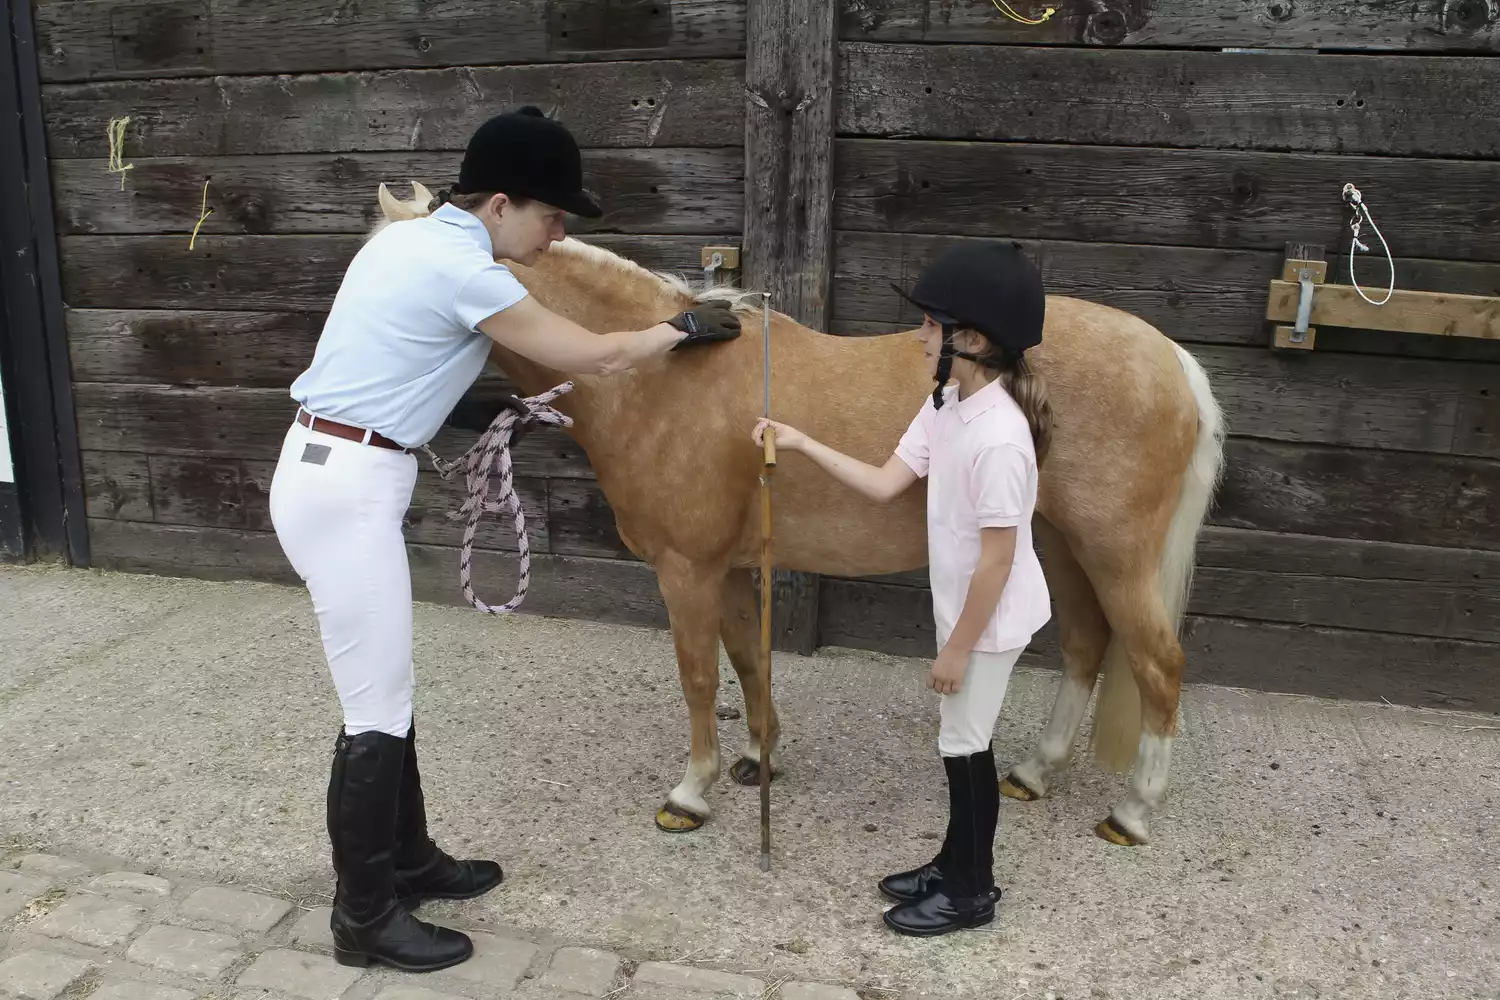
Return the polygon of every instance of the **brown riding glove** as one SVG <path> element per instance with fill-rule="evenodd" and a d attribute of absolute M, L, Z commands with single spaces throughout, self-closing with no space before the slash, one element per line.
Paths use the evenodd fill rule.
<path fill-rule="evenodd" d="M 729 302 L 713 301 L 701 304 L 667 321 L 669 325 L 686 332 L 687 336 L 672 347 L 674 351 L 686 346 L 705 343 L 736 339 L 741 333 L 740 319 L 732 312 Z"/>

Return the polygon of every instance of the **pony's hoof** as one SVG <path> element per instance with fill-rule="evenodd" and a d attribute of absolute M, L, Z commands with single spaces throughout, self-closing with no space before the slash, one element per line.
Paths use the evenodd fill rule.
<path fill-rule="evenodd" d="M 1038 800 L 1044 796 L 1027 786 L 1014 772 L 1010 772 L 1007 776 L 1000 781 L 999 789 L 1002 794 L 1012 799 L 1029 802 Z"/>
<path fill-rule="evenodd" d="M 740 757 L 730 769 L 730 775 L 733 781 L 740 785 L 750 787 L 758 787 L 760 783 L 760 765 L 759 761 L 746 757 Z M 771 778 L 773 783 L 777 777 L 773 767 Z"/>
<path fill-rule="evenodd" d="M 697 815 L 669 801 L 656 813 L 655 824 L 661 831 L 672 833 L 680 833 L 696 831 L 706 823 L 707 817 Z"/>
<path fill-rule="evenodd" d="M 1133 835 L 1115 822 L 1114 817 L 1110 816 L 1096 825 L 1095 832 L 1097 836 L 1115 845 L 1130 847 L 1143 845 L 1145 841 Z"/>

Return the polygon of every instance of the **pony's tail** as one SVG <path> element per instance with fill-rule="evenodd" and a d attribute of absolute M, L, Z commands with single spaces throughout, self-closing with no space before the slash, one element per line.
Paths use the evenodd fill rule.
<path fill-rule="evenodd" d="M 1206 373 L 1191 353 L 1173 343 L 1196 404 L 1199 417 L 1197 439 L 1169 527 L 1159 567 L 1159 585 L 1163 605 L 1173 630 L 1179 635 L 1191 586 L 1197 540 L 1222 474 L 1225 427 L 1222 413 L 1213 395 Z M 1103 659 L 1103 675 L 1092 734 L 1094 759 L 1105 768 L 1120 773 L 1128 771 L 1137 755 L 1141 726 L 1140 695 L 1122 642 L 1112 637 Z"/>

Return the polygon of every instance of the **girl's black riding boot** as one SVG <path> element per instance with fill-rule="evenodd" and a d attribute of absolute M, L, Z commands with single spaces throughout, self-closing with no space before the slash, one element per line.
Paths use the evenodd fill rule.
<path fill-rule="evenodd" d="M 503 872 L 499 864 L 488 860 L 457 861 L 439 848 L 429 836 L 415 742 L 414 723 L 406 738 L 397 817 L 397 841 L 394 864 L 396 895 L 404 906 L 414 908 L 427 899 L 469 899 L 486 893 L 502 882 Z"/>
<path fill-rule="evenodd" d="M 936 887 L 942 879 L 944 868 L 948 865 L 954 833 L 954 811 L 950 808 L 947 830 L 940 851 L 930 862 L 917 868 L 888 876 L 880 881 L 879 890 L 887 897 L 898 902 L 910 902 L 918 900 Z"/>
<path fill-rule="evenodd" d="M 430 971 L 454 966 L 473 955 L 472 941 L 461 932 L 419 921 L 398 903 L 395 895 L 393 858 L 396 839 L 396 813 L 406 746 L 404 739 L 373 731 L 350 737 L 341 731 L 332 763 L 328 793 L 327 820 L 338 883 L 330 922 L 336 960 L 344 965 L 363 966 L 379 962 L 407 971 Z"/>
<path fill-rule="evenodd" d="M 895 906 L 884 915 L 885 923 L 898 933 L 914 936 L 931 936 L 990 923 L 994 915 L 995 894 L 992 867 L 993 840 L 998 812 L 998 778 L 995 772 L 992 748 L 966 757 L 943 757 L 949 783 L 952 838 L 941 880 L 921 898 Z"/>

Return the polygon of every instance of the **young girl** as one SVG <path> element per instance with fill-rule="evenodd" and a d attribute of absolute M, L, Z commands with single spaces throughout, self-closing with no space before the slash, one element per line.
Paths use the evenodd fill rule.
<path fill-rule="evenodd" d="M 912 935 L 935 935 L 990 922 L 998 895 L 993 876 L 993 844 L 998 814 L 998 784 L 991 739 L 1014 663 L 1050 614 L 1049 595 L 1030 535 L 1041 459 L 1045 458 L 1051 419 L 1045 384 L 1028 366 L 1023 351 L 1041 342 L 1045 296 L 1038 272 L 1014 244 L 965 242 L 941 254 L 924 272 L 910 295 L 896 289 L 926 314 L 918 335 L 937 386 L 883 467 L 878 468 L 838 453 L 788 426 L 761 419 L 752 437 L 760 445 L 766 425 L 774 427 L 778 449 L 802 453 L 843 483 L 875 501 L 893 498 L 926 475 L 929 564 L 938 650 L 926 685 L 942 696 L 939 747 L 949 783 L 950 811 L 946 837 L 938 855 L 929 864 L 882 879 L 880 891 L 898 902 L 883 918 L 895 932 Z"/>

